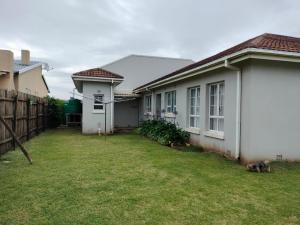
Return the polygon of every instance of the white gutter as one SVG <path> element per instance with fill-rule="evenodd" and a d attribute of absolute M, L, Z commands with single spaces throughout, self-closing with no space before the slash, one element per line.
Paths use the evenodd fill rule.
<path fill-rule="evenodd" d="M 90 77 L 82 76 L 72 75 L 72 79 L 82 81 L 93 81 L 104 82 L 102 81 L 111 82 L 120 82 L 124 80 L 124 79 L 117 78 L 113 78 L 97 77 Z"/>
<path fill-rule="evenodd" d="M 242 56 L 250 53 L 268 55 L 286 57 L 290 57 L 290 59 L 285 61 L 289 61 L 298 62 L 300 61 L 291 58 L 298 58 L 300 57 L 300 53 L 294 52 L 279 51 L 273 50 L 261 49 L 251 48 L 247 48 L 235 53 L 225 56 L 221 58 L 205 64 L 184 72 L 175 75 L 153 83 L 139 89 L 134 90 L 135 93 L 141 92 L 150 88 L 159 87 L 157 86 L 165 85 L 166 82 L 171 83 L 176 81 L 179 80 L 185 79 L 187 77 L 184 75 L 188 75 L 188 77 L 191 77 L 199 74 L 198 72 L 205 69 L 209 70 L 211 70 L 207 68 L 214 66 L 219 63 L 223 63 L 226 59 L 227 60 L 234 58 L 235 59 Z M 269 58 L 263 56 L 260 58 L 267 59 Z M 273 60 L 273 57 L 269 59 Z M 239 60 L 233 60 L 236 61 L 241 61 Z M 261 57 L 256 57 L 259 58 Z M 193 73 L 192 75 L 190 74 Z"/>
<path fill-rule="evenodd" d="M 226 58 L 225 63 L 225 68 L 227 68 L 229 69 L 237 72 L 237 76 L 236 81 L 237 81 L 236 88 L 236 131 L 235 150 L 235 157 L 237 160 L 240 156 L 240 148 L 241 130 L 241 94 L 242 90 L 241 83 L 241 78 L 242 72 L 241 74 L 241 69 L 235 66 L 232 66 Z"/>

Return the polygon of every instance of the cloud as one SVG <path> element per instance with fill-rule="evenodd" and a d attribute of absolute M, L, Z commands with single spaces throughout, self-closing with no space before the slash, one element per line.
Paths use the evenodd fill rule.
<path fill-rule="evenodd" d="M 69 98 L 74 85 L 70 77 L 72 73 L 89 68 L 98 67 L 124 56 L 131 54 L 145 54 L 163 56 L 188 58 L 198 60 L 211 55 L 252 37 L 268 32 L 296 36 L 300 36 L 300 17 L 298 16 L 300 8 L 300 1 L 288 0 L 253 0 L 249 1 L 231 0 L 226 1 L 220 0 L 203 1 L 187 0 L 153 0 L 149 1 L 143 0 L 51 0 L 46 1 L 30 0 L 23 1 L 15 0 L 1 0 L 0 28 L 0 48 L 13 50 L 18 57 L 21 49 L 27 48 L 31 50 L 31 56 L 49 63 L 54 69 L 45 74 L 52 95 L 63 98 Z"/>

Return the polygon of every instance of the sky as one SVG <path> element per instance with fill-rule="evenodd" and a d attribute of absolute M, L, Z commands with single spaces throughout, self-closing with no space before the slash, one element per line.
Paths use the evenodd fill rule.
<path fill-rule="evenodd" d="M 86 69 L 98 67 L 128 55 L 133 54 L 186 58 L 197 61 L 244 41 L 264 33 L 272 33 L 300 37 L 300 0 L 221 0 L 127 0 L 0 0 L 0 49 L 8 49 L 13 51 L 16 58 L 20 57 L 20 49 L 30 49 L 32 59 L 47 62 L 52 69 L 44 74 L 51 92 L 50 95 L 59 98 L 68 99 L 74 87 L 71 77 L 72 73 Z"/>

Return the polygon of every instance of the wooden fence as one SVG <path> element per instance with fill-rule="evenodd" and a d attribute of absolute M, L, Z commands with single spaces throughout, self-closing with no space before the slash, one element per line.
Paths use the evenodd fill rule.
<path fill-rule="evenodd" d="M 22 143 L 28 140 L 46 129 L 47 105 L 47 100 L 30 95 L 14 91 L 0 90 L 0 114 L 5 120 L 9 125 Z M 0 156 L 10 150 L 15 149 L 16 145 L 14 140 L 4 125 L 0 121 Z"/>

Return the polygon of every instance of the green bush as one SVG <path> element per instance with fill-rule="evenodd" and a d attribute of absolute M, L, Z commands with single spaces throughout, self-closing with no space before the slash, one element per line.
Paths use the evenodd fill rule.
<path fill-rule="evenodd" d="M 144 121 L 138 131 L 140 134 L 158 142 L 163 145 L 170 145 L 171 143 L 179 145 L 180 144 L 184 144 L 188 142 L 190 137 L 189 133 L 179 128 L 177 128 L 175 124 L 168 122 L 160 120 L 146 120 L 148 121 Z"/>
<path fill-rule="evenodd" d="M 47 122 L 47 126 L 50 128 L 55 128 L 64 123 L 64 100 L 53 98 L 55 97 L 48 97 L 48 105 Z"/>

